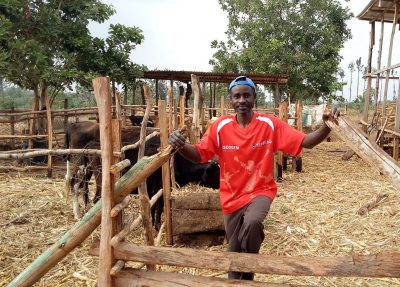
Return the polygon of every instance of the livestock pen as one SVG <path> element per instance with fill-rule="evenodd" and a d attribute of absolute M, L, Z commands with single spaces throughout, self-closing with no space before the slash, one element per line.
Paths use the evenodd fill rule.
<path fill-rule="evenodd" d="M 161 273 L 135 271 L 129 274 L 122 270 L 117 276 L 117 284 L 127 284 L 124 278 L 134 278 L 138 284 L 147 284 L 153 286 L 168 286 L 167 283 L 175 284 L 182 279 L 190 286 L 191 282 L 199 282 L 211 286 L 214 282 L 223 285 L 226 279 L 218 278 L 229 269 L 256 271 L 267 275 L 257 274 L 256 280 L 272 282 L 269 286 L 299 286 L 303 285 L 332 286 L 367 285 L 374 286 L 393 286 L 399 284 L 398 249 L 399 198 L 395 189 L 382 178 L 377 178 L 377 172 L 357 158 L 344 163 L 336 156 L 345 151 L 343 142 L 332 142 L 303 153 L 307 168 L 301 173 L 289 173 L 284 182 L 280 184 L 280 193 L 265 223 L 267 239 L 262 248 L 262 255 L 252 255 L 243 263 L 237 255 L 233 259 L 230 254 L 218 252 L 224 250 L 225 246 L 209 247 L 208 252 L 175 248 L 171 249 L 163 247 L 153 249 L 142 245 L 117 244 L 115 256 L 120 259 L 141 261 L 151 265 L 159 264 L 158 270 L 166 273 Z M 71 259 L 74 264 L 66 265 L 75 268 L 75 272 L 65 272 L 63 267 L 57 271 L 53 270 L 37 284 L 45 285 L 79 286 L 79 284 L 94 285 L 97 277 L 96 273 L 97 259 L 88 259 L 87 254 L 79 258 L 75 252 Z M 18 268 L 19 272 L 24 268 L 21 263 L 32 261 L 23 256 L 21 261 L 13 257 L 26 253 L 23 248 L 33 248 L 34 244 L 27 242 L 17 251 L 8 248 L 0 253 L 6 255 L 4 285 L 14 276 L 10 275 L 14 268 Z M 24 230 L 18 229 L 23 225 L 27 224 L 30 219 L 29 213 L 23 213 L 16 221 L 12 211 L 4 225 L 10 233 L 16 228 L 13 234 L 17 239 L 23 230 L 29 232 L 29 227 Z M 48 203 L 52 197 L 47 196 L 47 203 L 37 204 L 33 212 L 51 211 L 55 205 Z M 370 202 L 374 196 L 384 198 L 369 206 L 366 213 L 358 213 L 359 208 Z M 51 239 L 39 244 L 40 251 L 58 237 L 51 229 L 47 236 L 53 235 Z M 6 205 L 18 214 L 21 205 L 15 201 Z M 133 243 L 141 244 L 143 236 L 138 232 L 133 235 Z M 214 264 L 204 256 L 220 260 L 225 264 L 230 261 L 230 266 Z M 243 286 L 268 286 L 268 283 L 242 282 Z M 139 253 L 137 248 L 144 251 L 157 251 L 159 258 L 153 258 L 151 252 Z M 41 219 L 46 230 L 52 222 Z M 7 188 L 10 199 L 16 192 L 11 188 Z M 60 216 L 60 209 L 54 207 L 56 216 Z M 25 190 L 19 187 L 18 197 Z M 128 266 L 137 267 L 137 263 L 128 263 Z M 5 176 L 8 183 L 14 178 Z M 345 179 L 344 174 L 351 175 L 350 179 Z M 365 280 L 354 277 L 371 277 Z M 167 273 L 172 271 L 188 274 Z M 169 267 L 163 265 L 176 265 L 179 267 Z M 273 266 L 266 264 L 267 258 Z M 337 278 L 328 276 L 347 277 L 351 278 Z M 87 252 L 88 242 L 83 252 Z M 2 238 L 6 237 L 8 233 L 3 233 Z M 44 234 L 36 230 L 35 234 Z M 190 275 L 202 275 L 194 278 Z M 128 255 L 135 251 L 135 256 Z"/>

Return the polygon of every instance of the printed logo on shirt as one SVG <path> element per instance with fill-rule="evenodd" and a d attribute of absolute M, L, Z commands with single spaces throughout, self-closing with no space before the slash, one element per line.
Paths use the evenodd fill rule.
<path fill-rule="evenodd" d="M 253 149 L 261 147 L 268 144 L 270 144 L 273 142 L 270 140 L 265 140 L 259 143 L 253 144 L 252 143 L 252 147 Z"/>
<path fill-rule="evenodd" d="M 223 148 L 221 149 L 226 150 L 239 150 L 239 146 L 233 145 L 225 145 L 221 147 Z"/>

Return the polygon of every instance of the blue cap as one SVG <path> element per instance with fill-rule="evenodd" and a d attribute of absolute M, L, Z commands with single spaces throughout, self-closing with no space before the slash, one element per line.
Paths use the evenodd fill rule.
<path fill-rule="evenodd" d="M 234 87 L 240 85 L 246 85 L 252 87 L 254 90 L 255 92 L 256 87 L 253 81 L 249 78 L 245 76 L 239 76 L 230 83 L 229 87 L 229 91 Z"/>

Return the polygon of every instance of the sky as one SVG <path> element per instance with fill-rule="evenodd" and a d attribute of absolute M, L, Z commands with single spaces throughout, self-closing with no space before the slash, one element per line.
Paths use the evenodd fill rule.
<path fill-rule="evenodd" d="M 129 26 L 139 27 L 143 32 L 145 38 L 144 42 L 133 51 L 131 58 L 136 63 L 146 65 L 149 69 L 170 70 L 202 71 L 206 72 L 212 69 L 209 62 L 216 50 L 211 48 L 211 41 L 216 40 L 226 40 L 227 21 L 227 14 L 221 10 L 218 0 L 133 0 L 106 0 L 103 2 L 114 5 L 116 12 L 107 22 L 100 24 L 91 24 L 90 29 L 94 36 L 106 37 L 109 24 L 114 23 L 119 23 Z M 361 56 L 363 65 L 367 65 L 370 26 L 368 21 L 361 21 L 354 17 L 348 24 L 352 32 L 352 39 L 348 40 L 341 51 L 342 58 L 341 67 L 345 72 L 347 84 L 344 88 L 344 97 L 349 100 L 350 92 L 350 73 L 348 68 L 349 62 L 354 62 Z M 348 1 L 340 0 L 343 6 L 347 6 L 356 17 L 371 0 L 352 0 Z M 384 46 L 383 51 L 387 51 L 391 29 L 391 24 L 385 24 Z M 352 100 L 356 92 L 356 73 L 353 73 L 352 94 Z M 392 80 L 389 84 L 389 100 L 393 97 L 394 84 Z M 373 65 L 377 63 L 377 43 L 374 48 Z M 398 34 L 395 38 L 394 51 L 399 51 Z M 391 63 L 398 63 L 400 55 L 394 55 Z M 382 62 L 383 67 L 387 62 L 387 55 L 383 53 Z M 380 25 L 376 24 L 376 32 L 380 32 Z M 363 81 L 360 77 L 360 91 L 363 86 Z"/>

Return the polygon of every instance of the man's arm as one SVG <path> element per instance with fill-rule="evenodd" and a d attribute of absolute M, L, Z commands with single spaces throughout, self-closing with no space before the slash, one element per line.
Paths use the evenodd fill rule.
<path fill-rule="evenodd" d="M 339 117 L 340 113 L 335 107 L 332 112 L 327 114 L 324 114 L 323 117 L 324 122 L 320 128 L 315 131 L 308 134 L 304 138 L 302 143 L 302 147 L 311 149 L 312 148 L 323 141 L 329 134 L 331 130 L 330 129 L 326 124 L 325 121 L 329 120 L 335 122 L 338 117 Z"/>
<path fill-rule="evenodd" d="M 324 122 L 320 128 L 306 135 L 302 142 L 302 147 L 311 149 L 312 148 L 323 141 L 329 134 L 331 130 L 330 129 Z"/>
<path fill-rule="evenodd" d="M 171 146 L 176 149 L 178 149 L 178 152 L 187 159 L 195 163 L 199 163 L 201 159 L 200 154 L 196 148 L 193 145 L 186 143 L 186 140 L 181 133 L 180 130 L 175 130 L 169 137 L 168 141 Z"/>

